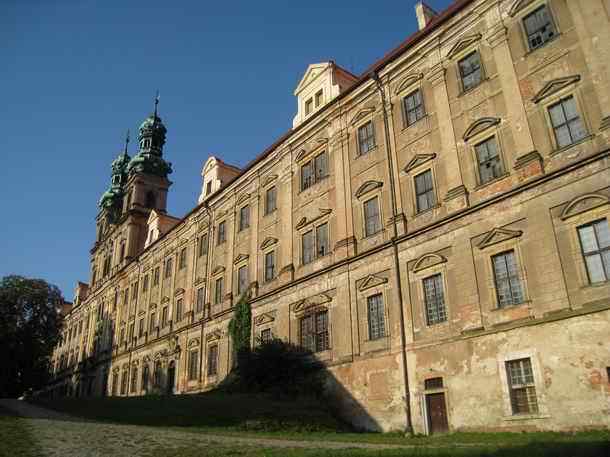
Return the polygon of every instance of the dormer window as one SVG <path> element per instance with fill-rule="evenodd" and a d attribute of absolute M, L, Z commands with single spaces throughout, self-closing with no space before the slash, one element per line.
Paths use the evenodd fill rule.
<path fill-rule="evenodd" d="M 209 195 L 211 193 L 212 189 L 212 183 L 213 182 L 209 181 L 208 182 L 206 185 L 206 195 Z"/>
<path fill-rule="evenodd" d="M 315 95 L 315 107 L 318 108 L 322 105 L 323 101 L 323 90 L 319 90 Z"/>
<path fill-rule="evenodd" d="M 311 113 L 313 109 L 313 100 L 314 99 L 310 98 L 305 102 L 305 112 L 306 116 L 310 114 L 312 114 Z"/>

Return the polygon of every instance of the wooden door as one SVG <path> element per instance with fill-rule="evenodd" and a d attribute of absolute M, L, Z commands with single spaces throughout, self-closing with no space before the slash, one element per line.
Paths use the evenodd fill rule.
<path fill-rule="evenodd" d="M 426 395 L 426 405 L 428 417 L 429 430 L 430 434 L 439 433 L 443 433 L 448 431 L 448 422 L 444 392 L 439 393 L 429 394 Z"/>

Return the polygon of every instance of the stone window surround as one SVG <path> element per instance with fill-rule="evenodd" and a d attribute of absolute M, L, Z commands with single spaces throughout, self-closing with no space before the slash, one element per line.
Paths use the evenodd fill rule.
<path fill-rule="evenodd" d="M 452 56 L 451 60 L 455 62 L 454 68 L 456 73 L 456 81 L 458 82 L 459 90 L 459 95 L 464 95 L 480 87 L 488 78 L 485 66 L 482 52 L 477 40 L 459 52 Z M 461 70 L 459 65 L 461 61 L 473 53 L 477 53 L 479 57 L 480 73 L 480 81 L 475 85 L 468 88 L 464 88 Z"/>
<path fill-rule="evenodd" d="M 383 278 L 384 282 L 379 281 L 379 284 L 364 288 L 358 287 L 356 296 L 359 313 L 364 319 L 359 319 L 361 352 L 365 353 L 372 352 L 382 349 L 378 345 L 383 344 L 383 349 L 389 348 L 389 342 L 391 335 L 392 323 L 390 317 L 391 294 L 392 292 L 391 283 L 387 278 L 385 273 L 380 272 L 369 276 Z M 369 331 L 368 312 L 368 298 L 381 293 L 382 297 L 384 310 L 385 332 L 384 336 L 373 340 L 370 339 Z"/>
<path fill-rule="evenodd" d="M 550 43 L 556 40 L 560 36 L 561 32 L 557 18 L 557 16 L 554 11 L 552 3 L 550 0 L 532 0 L 526 5 L 519 8 L 515 11 L 508 12 L 510 17 L 511 15 L 519 27 L 520 37 L 524 51 L 523 56 L 526 56 L 537 51 L 537 50 L 545 47 Z M 536 49 L 530 49 L 527 34 L 524 23 L 524 18 L 543 5 L 546 5 L 548 13 L 555 29 L 555 36 Z"/>
<path fill-rule="evenodd" d="M 333 252 L 332 245 L 332 227 L 330 217 L 330 213 L 328 213 L 297 229 L 298 238 L 296 244 L 298 243 L 300 267 L 310 266 L 320 259 L 325 258 Z M 317 228 L 325 224 L 326 224 L 328 228 L 327 232 L 328 246 L 328 251 L 323 256 L 319 256 L 317 252 Z M 309 231 L 313 231 L 313 242 L 314 254 L 311 262 L 303 263 L 303 235 Z"/>
<path fill-rule="evenodd" d="M 414 271 L 412 265 L 409 271 L 412 278 L 409 282 L 411 287 L 415 288 L 414 295 L 413 311 L 417 316 L 418 332 L 436 331 L 434 330 L 451 325 L 452 318 L 452 307 L 449 298 L 447 276 L 448 272 L 447 267 L 447 261 L 442 261 L 433 265 Z M 424 288 L 423 281 L 427 278 L 437 274 L 441 274 L 443 289 L 444 304 L 447 317 L 445 321 L 430 325 L 427 324 L 427 320 Z M 429 254 L 433 255 L 436 253 L 426 253 L 419 257 L 420 259 Z"/>
<path fill-rule="evenodd" d="M 476 133 L 463 142 L 468 150 L 469 161 L 471 161 L 475 175 L 476 186 L 472 191 L 477 191 L 505 178 L 510 174 L 508 163 L 505 152 L 503 136 L 500 131 L 501 121 Z M 503 173 L 499 176 L 483 183 L 481 177 L 477 153 L 475 147 L 480 144 L 493 138 L 495 139 L 498 155 L 503 168 Z"/>
<path fill-rule="evenodd" d="M 438 194 L 438 182 L 436 174 L 436 158 L 434 158 L 429 161 L 423 163 L 413 168 L 407 172 L 409 183 L 410 196 L 407 200 L 411 214 L 414 218 L 427 213 L 441 206 Z M 433 191 L 435 200 L 435 204 L 424 210 L 419 211 L 417 205 L 417 195 L 415 181 L 415 177 L 427 171 L 430 170 L 432 177 Z"/>
<path fill-rule="evenodd" d="M 354 148 L 354 154 L 351 154 L 353 159 L 356 160 L 362 157 L 368 157 L 376 152 L 379 147 L 379 138 L 377 126 L 375 124 L 375 114 L 377 110 L 364 108 L 357 113 L 349 128 L 353 130 L 353 138 L 351 146 Z M 364 153 L 360 153 L 359 132 L 360 128 L 364 126 L 371 121 L 373 132 L 374 145 L 369 150 Z"/>

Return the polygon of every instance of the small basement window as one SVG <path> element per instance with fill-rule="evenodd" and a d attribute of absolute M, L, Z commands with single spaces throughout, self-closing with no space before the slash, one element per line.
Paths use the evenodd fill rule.
<path fill-rule="evenodd" d="M 436 377 L 434 378 L 430 378 L 425 380 L 424 384 L 426 390 L 437 389 L 443 388 L 443 378 L 441 377 Z"/>

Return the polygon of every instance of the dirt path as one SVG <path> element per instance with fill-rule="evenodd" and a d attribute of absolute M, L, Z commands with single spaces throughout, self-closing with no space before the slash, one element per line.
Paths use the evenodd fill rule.
<path fill-rule="evenodd" d="M 0 406 L 13 411 L 19 415 L 35 446 L 43 455 L 51 457 L 94 457 L 103 456 L 132 457 L 145 455 L 153 449 L 161 447 L 171 449 L 187 447 L 205 448 L 216 447 L 245 447 L 268 448 L 272 447 L 289 448 L 340 449 L 356 448 L 377 450 L 384 449 L 404 449 L 412 446 L 387 445 L 362 443 L 318 442 L 224 436 L 201 433 L 185 432 L 179 430 L 156 427 L 129 425 L 120 425 L 89 421 L 59 413 L 18 400 L 0 400 Z"/>

